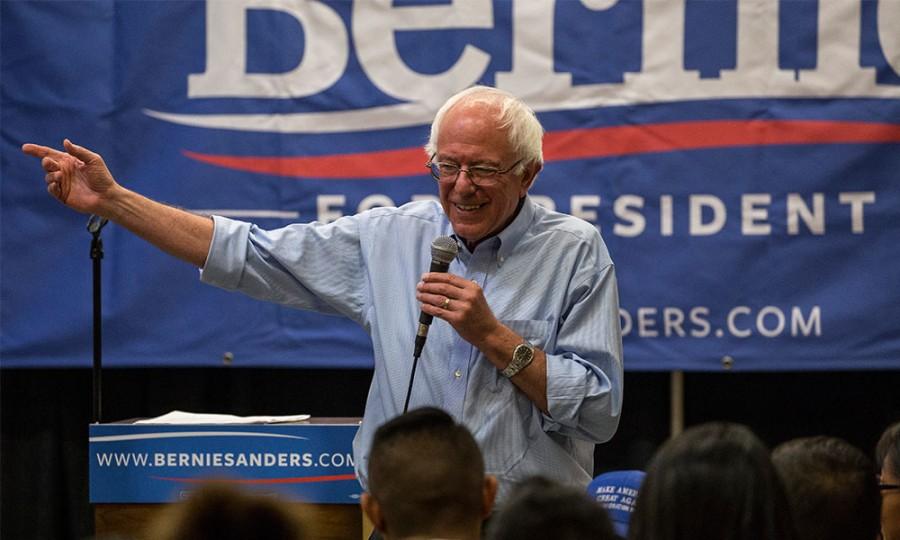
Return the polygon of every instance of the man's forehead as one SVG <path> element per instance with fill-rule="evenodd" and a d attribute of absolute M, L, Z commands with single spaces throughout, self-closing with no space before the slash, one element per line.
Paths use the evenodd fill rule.
<path fill-rule="evenodd" d="M 454 107 L 441 124 L 436 143 L 437 155 L 439 159 L 460 159 L 464 158 L 469 162 L 483 162 L 498 163 L 511 157 L 512 150 L 508 136 L 508 128 L 500 126 L 498 118 L 494 115 L 488 115 L 476 108 L 457 110 Z"/>
<path fill-rule="evenodd" d="M 506 133 L 506 127 L 501 125 L 501 110 L 497 104 L 489 103 L 481 101 L 464 101 L 456 104 L 447 111 L 442 119 L 441 126 L 442 129 L 449 124 L 456 122 L 462 122 L 486 131 L 498 133 Z"/>

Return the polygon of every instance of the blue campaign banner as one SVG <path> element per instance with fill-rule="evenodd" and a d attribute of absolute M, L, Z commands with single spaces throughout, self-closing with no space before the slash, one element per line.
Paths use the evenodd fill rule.
<path fill-rule="evenodd" d="M 900 367 L 900 219 L 900 1 L 823 0 L 816 2 L 761 0 L 688 1 L 586 0 L 327 1 L 231 0 L 226 2 L 2 1 L 2 268 L 2 365 L 10 367 L 89 366 L 91 357 L 91 266 L 86 217 L 67 210 L 46 194 L 40 165 L 18 150 L 24 141 L 59 146 L 65 136 L 102 154 L 118 180 L 130 189 L 186 209 L 243 218 L 268 228 L 316 220 L 325 222 L 366 209 L 436 196 L 436 187 L 424 168 L 429 121 L 446 96 L 475 83 L 497 85 L 528 101 L 546 128 L 545 167 L 531 193 L 538 202 L 587 220 L 600 228 L 618 270 L 626 370 L 769 370 L 894 369 Z M 112 224 L 103 230 L 103 362 L 115 366 L 205 366 L 229 361 L 236 366 L 370 367 L 371 343 L 363 330 L 344 320 L 255 301 L 202 285 L 194 268 L 174 260 Z"/>
<path fill-rule="evenodd" d="M 233 483 L 258 492 L 275 494 L 286 499 L 313 503 L 358 504 L 361 488 L 353 469 L 352 440 L 358 429 L 358 424 L 302 424 L 280 425 L 258 424 L 224 425 L 94 424 L 89 427 L 89 490 L 91 503 L 158 503 L 182 500 L 193 490 L 209 481 Z"/>

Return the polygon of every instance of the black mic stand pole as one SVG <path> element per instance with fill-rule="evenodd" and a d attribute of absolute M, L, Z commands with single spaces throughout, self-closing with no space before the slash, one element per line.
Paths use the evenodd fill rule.
<path fill-rule="evenodd" d="M 103 257 L 103 245 L 100 235 L 101 229 L 107 224 L 108 220 L 92 214 L 87 225 L 87 229 L 92 236 L 90 251 L 90 257 L 92 261 L 93 289 L 93 348 L 92 385 L 93 407 L 92 421 L 96 424 L 101 423 L 101 407 L 102 385 L 101 375 L 102 363 L 102 345 L 101 332 L 102 314 L 101 291 L 101 261 Z"/>

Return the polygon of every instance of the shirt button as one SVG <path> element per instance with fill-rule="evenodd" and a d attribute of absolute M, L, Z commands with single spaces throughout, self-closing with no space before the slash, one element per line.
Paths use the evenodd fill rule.
<path fill-rule="evenodd" d="M 454 377 L 458 379 L 460 378 L 462 374 L 460 370 L 457 369 L 454 373 Z"/>

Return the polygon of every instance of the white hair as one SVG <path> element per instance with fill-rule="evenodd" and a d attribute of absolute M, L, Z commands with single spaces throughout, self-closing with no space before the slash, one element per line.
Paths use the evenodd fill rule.
<path fill-rule="evenodd" d="M 477 103 L 489 105 L 497 109 L 497 121 L 499 129 L 506 129 L 508 140 L 516 155 L 522 162 L 518 168 L 519 172 L 526 166 L 533 163 L 543 165 L 542 140 L 544 131 L 533 110 L 520 99 L 505 91 L 487 86 L 472 86 L 450 97 L 437 112 L 432 124 L 429 139 L 424 149 L 429 158 L 438 152 L 438 135 L 442 121 L 449 110 L 459 104 L 472 104 Z"/>

